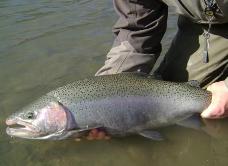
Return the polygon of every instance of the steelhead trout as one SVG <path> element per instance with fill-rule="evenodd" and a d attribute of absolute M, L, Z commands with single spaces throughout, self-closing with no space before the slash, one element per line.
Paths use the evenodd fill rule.
<path fill-rule="evenodd" d="M 157 128 L 178 123 L 188 118 L 196 113 L 200 113 L 209 106 L 211 99 L 211 93 L 198 87 L 193 85 L 195 83 L 179 83 L 157 80 L 147 75 L 132 73 L 122 73 L 113 75 L 93 77 L 86 79 L 77 81 L 52 91 L 48 93 L 9 117 L 6 121 L 7 127 L 6 131 L 8 135 L 13 136 L 30 139 L 48 139 L 59 140 L 71 137 L 84 137 L 91 129 L 98 128 L 103 128 L 110 136 L 123 136 L 133 134 L 138 134 L 148 138 L 157 140 L 161 139 L 160 135 L 153 130 Z"/>

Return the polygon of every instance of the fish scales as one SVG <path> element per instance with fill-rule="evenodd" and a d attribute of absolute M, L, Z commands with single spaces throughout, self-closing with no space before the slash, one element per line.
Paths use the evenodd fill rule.
<path fill-rule="evenodd" d="M 30 110 L 39 110 L 46 107 L 50 102 L 58 102 L 67 109 L 70 113 L 72 120 L 70 124 L 74 127 L 67 127 L 71 129 L 75 128 L 80 129 L 92 128 L 97 126 L 105 128 L 107 132 L 112 135 L 125 135 L 134 133 L 138 133 L 145 130 L 152 129 L 173 124 L 190 116 L 195 113 L 200 113 L 206 108 L 207 108 L 211 101 L 211 93 L 198 87 L 195 87 L 186 83 L 179 83 L 157 80 L 141 74 L 118 74 L 106 76 L 93 77 L 86 79 L 77 81 L 50 92 L 38 100 L 31 104 L 23 110 L 24 114 Z"/>
<path fill-rule="evenodd" d="M 162 82 L 158 80 L 149 79 L 141 75 L 130 74 L 126 75 L 114 75 L 82 80 L 58 89 L 54 92 L 54 96 L 58 98 L 61 103 L 66 106 L 75 113 L 75 119 L 81 126 L 99 124 L 101 123 L 108 128 L 124 130 L 133 130 L 136 125 L 138 129 L 140 125 L 153 119 L 154 124 L 152 127 L 156 126 L 156 121 L 162 123 L 170 119 L 166 119 L 169 109 L 175 109 L 178 114 L 178 111 L 192 113 L 201 111 L 208 105 L 210 98 L 206 101 L 204 97 L 208 94 L 203 90 L 191 86 L 187 84 L 179 83 Z M 172 111 L 173 116 L 169 115 L 170 118 L 177 115 Z M 93 121 L 94 124 L 86 123 Z M 200 106 L 196 106 L 198 102 Z"/>

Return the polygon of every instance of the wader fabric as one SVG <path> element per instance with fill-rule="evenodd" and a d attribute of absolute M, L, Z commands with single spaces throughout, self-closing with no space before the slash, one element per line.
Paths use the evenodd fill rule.
<path fill-rule="evenodd" d="M 210 32 L 209 63 L 203 63 L 202 56 L 205 43 L 203 35 L 204 30 L 208 28 L 208 24 L 198 24 L 207 21 L 200 12 L 203 13 L 204 7 L 202 3 L 199 3 L 194 12 L 194 7 L 189 4 L 199 1 L 186 1 L 185 7 L 184 4 L 179 1 L 167 1 L 169 5 L 176 6 L 176 11 L 186 16 L 180 15 L 178 21 L 178 31 L 164 60 L 161 64 L 157 72 L 157 73 L 161 74 L 164 80 L 179 81 L 198 80 L 203 88 L 210 84 L 217 81 L 226 79 L 226 85 L 228 82 L 227 75 L 228 77 L 228 24 L 225 17 L 218 17 L 219 19 L 213 20 L 212 28 Z M 120 18 L 114 26 L 113 31 L 116 36 L 113 46 L 107 55 L 107 59 L 104 66 L 95 75 L 103 75 L 119 73 L 125 71 L 131 72 L 136 71 L 147 73 L 151 71 L 161 51 L 161 40 L 165 32 L 166 28 L 168 9 L 166 4 L 155 0 L 114 0 L 114 7 Z M 217 24 L 218 20 L 224 24 Z M 189 9 L 185 10 L 187 6 L 191 6 Z M 219 9 L 218 14 L 220 14 L 221 11 Z M 226 9 L 228 10 L 228 5 Z"/>
<path fill-rule="evenodd" d="M 205 41 L 203 34 L 204 29 L 207 29 L 208 25 L 202 25 L 193 23 L 181 15 L 178 20 L 178 31 L 172 43 L 170 48 L 167 53 L 163 62 L 160 66 L 158 73 L 160 72 L 164 80 L 176 81 L 176 80 L 180 81 L 197 80 L 200 82 L 202 87 L 204 87 L 216 81 L 225 80 L 228 75 L 228 23 L 224 24 L 217 24 L 212 26 L 209 43 L 210 46 L 208 51 L 209 53 L 209 63 L 203 63 L 203 53 L 204 49 Z"/>

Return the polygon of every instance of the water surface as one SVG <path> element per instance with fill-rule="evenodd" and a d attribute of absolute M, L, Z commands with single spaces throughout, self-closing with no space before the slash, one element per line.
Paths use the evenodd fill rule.
<path fill-rule="evenodd" d="M 117 19 L 117 17 L 113 10 L 111 1 L 101 0 L 98 1 L 94 0 L 32 0 L 28 1 L 22 0 L 0 0 L 0 7 L 0 112 L 0 166 L 29 165 L 38 166 L 43 165 L 54 166 L 71 165 L 86 166 L 90 165 L 99 166 L 113 165 L 138 166 L 146 166 L 151 165 L 162 166 L 167 165 L 172 166 L 228 166 L 228 124 L 227 120 L 215 121 L 208 122 L 206 132 L 183 128 L 178 126 L 173 126 L 161 130 L 162 134 L 166 137 L 166 141 L 160 142 L 152 141 L 138 136 L 134 136 L 120 139 L 115 138 L 108 141 L 85 141 L 77 142 L 73 140 L 69 140 L 57 142 L 53 141 L 35 141 L 11 138 L 5 134 L 5 118 L 11 114 L 38 97 L 57 87 L 65 84 L 88 76 L 92 76 L 103 63 L 106 55 L 111 46 L 113 39 L 111 32 L 111 27 Z M 163 41 L 164 52 L 166 51 L 176 30 L 176 16 L 171 11 L 168 23 L 168 29 Z"/>

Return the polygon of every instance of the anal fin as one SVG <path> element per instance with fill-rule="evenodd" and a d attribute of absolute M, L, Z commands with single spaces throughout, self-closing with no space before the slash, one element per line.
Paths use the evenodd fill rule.
<path fill-rule="evenodd" d="M 164 140 L 164 138 L 159 132 L 151 130 L 145 130 L 139 133 L 139 135 L 140 135 L 147 138 L 158 141 L 160 141 Z"/>
<path fill-rule="evenodd" d="M 183 120 L 179 122 L 176 123 L 180 126 L 182 126 L 188 128 L 194 129 L 196 130 L 200 130 L 201 128 L 204 124 L 202 121 L 200 116 L 196 114 L 197 115 L 193 115 L 188 118 Z"/>

